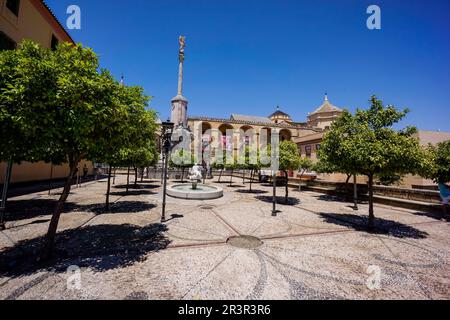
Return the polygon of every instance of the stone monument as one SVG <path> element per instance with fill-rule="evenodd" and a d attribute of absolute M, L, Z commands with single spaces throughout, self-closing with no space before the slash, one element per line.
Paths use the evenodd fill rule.
<path fill-rule="evenodd" d="M 187 112 L 188 100 L 182 95 L 183 83 L 183 66 L 185 58 L 185 37 L 180 35 L 179 39 L 179 43 L 180 47 L 179 52 L 179 67 L 178 90 L 178 94 L 172 99 L 171 122 L 173 122 L 176 128 L 187 128 Z"/>

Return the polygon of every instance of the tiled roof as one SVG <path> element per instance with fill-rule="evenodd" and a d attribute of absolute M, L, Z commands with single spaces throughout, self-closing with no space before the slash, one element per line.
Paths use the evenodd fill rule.
<path fill-rule="evenodd" d="M 255 122 L 264 123 L 272 123 L 272 122 L 269 118 L 265 117 L 257 116 L 246 115 L 232 114 L 231 118 L 232 120 L 243 121 Z"/>
<path fill-rule="evenodd" d="M 63 32 L 67 35 L 72 42 L 75 43 L 75 42 L 71 36 L 58 19 L 55 15 L 51 9 L 44 0 L 40 0 L 40 1 L 48 11 L 51 15 L 53 18 L 61 28 Z"/>
<path fill-rule="evenodd" d="M 286 113 L 282 111 L 278 110 L 275 112 L 271 115 L 270 114 L 270 118 L 278 116 L 289 117 L 291 117 Z"/>
<path fill-rule="evenodd" d="M 323 138 L 324 133 L 322 132 L 318 133 L 316 133 L 312 134 L 297 138 L 294 138 L 294 142 L 297 143 L 301 143 L 311 141 L 324 139 Z"/>
<path fill-rule="evenodd" d="M 323 104 L 315 110 L 312 114 L 322 113 L 333 112 L 342 112 L 343 110 L 335 106 L 330 103 L 327 96 L 325 96 L 325 99 Z"/>
<path fill-rule="evenodd" d="M 208 121 L 227 123 L 233 124 L 252 125 L 257 125 L 271 127 L 285 128 L 294 129 L 307 129 L 317 131 L 321 131 L 321 129 L 314 128 L 305 124 L 301 123 L 296 125 L 294 125 L 287 123 L 282 123 L 276 124 L 272 122 L 269 123 L 265 122 L 249 121 L 217 118 L 201 116 L 190 116 L 187 120 L 196 121 L 201 121 L 210 122 Z"/>

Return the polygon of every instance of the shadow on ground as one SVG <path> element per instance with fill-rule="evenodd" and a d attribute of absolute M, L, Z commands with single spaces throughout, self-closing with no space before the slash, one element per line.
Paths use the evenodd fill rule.
<path fill-rule="evenodd" d="M 152 189 L 156 189 L 160 187 L 159 185 L 149 184 L 141 184 L 133 185 L 135 184 L 130 184 L 128 187 L 128 189 L 133 190 Z M 126 189 L 127 187 L 127 185 L 116 185 L 112 187 L 116 189 Z"/>
<path fill-rule="evenodd" d="M 450 214 L 449 214 L 445 216 L 443 213 L 444 212 L 412 212 L 411 214 L 419 216 L 424 216 L 437 220 L 443 221 L 450 222 Z"/>
<path fill-rule="evenodd" d="M 428 233 L 417 229 L 411 226 L 394 221 L 379 218 L 375 218 L 375 228 L 370 233 L 387 235 L 399 238 L 406 238 L 423 239 L 428 237 Z M 326 223 L 331 223 L 353 229 L 357 231 L 361 231 L 368 232 L 368 216 L 363 216 L 347 214 L 325 213 L 321 213 L 320 215 Z"/>
<path fill-rule="evenodd" d="M 119 196 L 132 196 L 149 195 L 153 195 L 158 193 L 149 190 L 143 189 L 135 189 L 133 190 L 129 190 L 128 193 L 125 191 L 123 191 L 111 192 L 110 195 Z"/>
<path fill-rule="evenodd" d="M 237 189 L 239 190 L 234 190 L 234 192 L 236 192 L 246 194 L 267 194 L 268 192 L 268 191 L 253 189 L 255 190 L 243 189 Z"/>
<path fill-rule="evenodd" d="M 7 206 L 6 221 L 16 221 L 30 219 L 41 216 L 51 215 L 57 203 L 57 200 L 47 199 L 29 199 L 25 200 L 11 200 L 7 202 Z M 64 212 L 69 212 L 74 210 L 78 207 L 73 202 L 66 202 L 64 208 Z"/>
<path fill-rule="evenodd" d="M 298 198 L 292 197 L 288 197 L 286 203 L 286 198 L 283 196 L 277 196 L 276 198 L 277 204 L 286 205 L 292 205 L 290 206 L 296 205 L 300 203 L 300 201 Z M 269 203 L 272 203 L 273 201 L 273 197 L 271 196 L 256 196 L 255 198 L 258 200 Z"/>
<path fill-rule="evenodd" d="M 6 216 L 6 221 L 17 221 L 35 218 L 36 217 L 52 215 L 58 200 L 44 199 L 31 199 L 29 200 L 25 200 L 9 201 Z M 120 214 L 133 213 L 151 210 L 157 206 L 155 204 L 142 201 L 120 201 L 115 203 L 111 203 L 111 208 L 110 212 L 106 212 L 104 203 L 89 204 L 89 205 L 76 204 L 71 202 L 66 202 L 64 208 L 63 213 L 69 213 L 74 211 L 81 212 L 91 212 L 97 214 L 111 213 Z"/>
<path fill-rule="evenodd" d="M 52 258 L 45 262 L 39 262 L 39 256 L 44 243 L 44 237 L 21 241 L 16 246 L 0 251 L 0 274 L 9 277 L 18 277 L 35 273 L 40 270 L 61 273 L 66 273 L 69 266 L 75 265 L 81 268 L 90 268 L 100 272 L 132 265 L 137 262 L 143 261 L 148 253 L 161 250 L 167 247 L 170 243 L 163 233 L 168 229 L 163 224 L 154 224 L 143 227 L 126 224 L 122 225 L 101 225 L 89 226 L 79 229 L 70 229 L 57 234 L 54 253 Z"/>

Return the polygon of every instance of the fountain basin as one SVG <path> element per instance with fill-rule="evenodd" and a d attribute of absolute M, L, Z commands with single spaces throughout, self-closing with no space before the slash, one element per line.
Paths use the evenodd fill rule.
<path fill-rule="evenodd" d="M 223 189 L 219 187 L 209 185 L 199 184 L 197 185 L 197 189 L 192 189 L 192 184 L 188 183 L 189 184 L 180 184 L 174 185 L 167 187 L 167 195 L 168 195 L 174 198 L 193 200 L 208 200 L 221 198 L 223 195 Z"/>

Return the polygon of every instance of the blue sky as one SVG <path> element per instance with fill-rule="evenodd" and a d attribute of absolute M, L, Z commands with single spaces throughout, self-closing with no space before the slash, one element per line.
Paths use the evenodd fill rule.
<path fill-rule="evenodd" d="M 143 85 L 147 94 L 153 96 L 151 106 L 159 112 L 162 119 L 169 117 L 170 101 L 177 91 L 178 55 L 178 35 L 185 35 L 187 39 L 184 87 L 184 96 L 189 99 L 189 114 L 228 118 L 233 113 L 267 116 L 273 112 L 278 105 L 297 121 L 306 121 L 306 115 L 322 103 L 324 92 L 328 91 L 331 103 L 352 110 L 368 107 L 368 98 L 374 93 L 387 104 L 410 108 L 411 112 L 402 125 L 415 125 L 421 129 L 450 131 L 450 1 L 398 0 L 390 1 L 340 0 L 291 1 L 247 0 L 137 0 L 129 1 L 91 0 L 46 0 L 56 15 L 64 24 L 67 18 L 66 9 L 71 4 L 79 5 L 82 12 L 82 29 L 69 31 L 75 40 L 93 48 L 100 56 L 102 66 L 107 68 L 119 79 L 123 72 L 127 85 Z M 382 30 L 368 30 L 366 8 L 372 4 L 380 5 L 382 15 Z"/>

